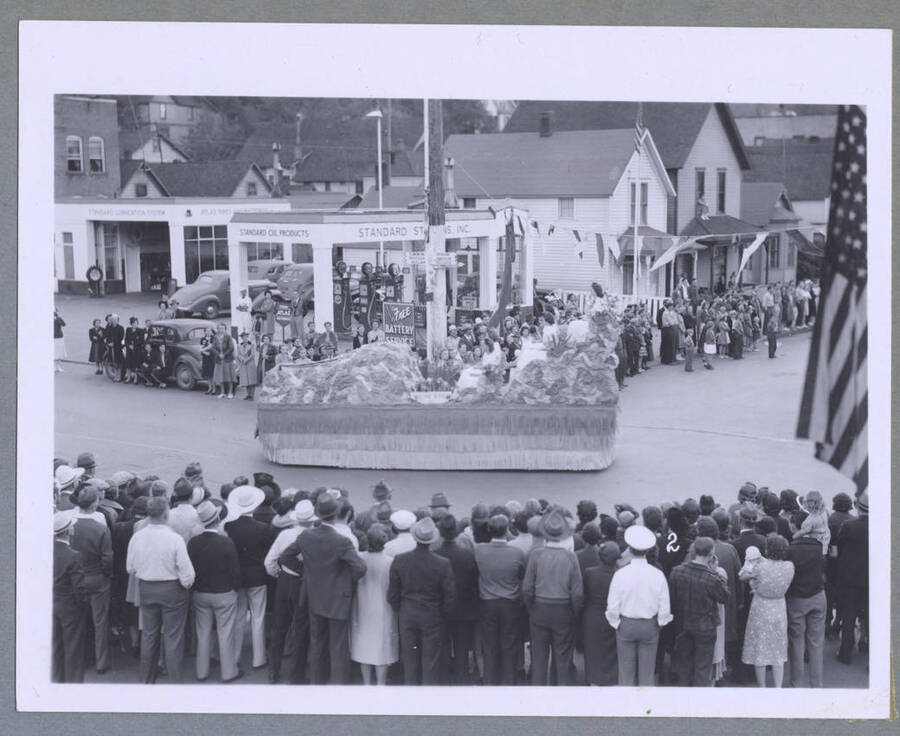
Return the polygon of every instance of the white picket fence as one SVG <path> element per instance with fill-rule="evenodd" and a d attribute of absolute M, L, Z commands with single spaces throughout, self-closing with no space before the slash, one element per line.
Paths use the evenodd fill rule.
<path fill-rule="evenodd" d="M 662 305 L 664 300 L 669 297 L 661 296 L 642 296 L 636 297 L 633 295 L 613 295 L 616 299 L 618 308 L 621 313 L 628 306 L 634 304 L 642 304 L 646 306 L 652 321 L 655 321 L 657 311 Z M 574 296 L 577 300 L 579 311 L 584 311 L 593 295 L 593 291 L 576 291 L 562 293 L 563 300 L 567 302 L 570 296 Z"/>

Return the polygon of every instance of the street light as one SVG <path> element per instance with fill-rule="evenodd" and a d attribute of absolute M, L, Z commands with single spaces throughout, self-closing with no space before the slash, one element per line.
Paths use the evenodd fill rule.
<path fill-rule="evenodd" d="M 377 167 L 376 171 L 378 192 L 379 210 L 383 210 L 383 192 L 382 169 L 382 149 L 381 132 L 382 114 L 381 110 L 377 109 L 366 114 L 365 118 L 372 118 L 376 119 L 377 127 Z M 379 257 L 381 266 L 385 268 L 383 241 L 379 241 Z"/>

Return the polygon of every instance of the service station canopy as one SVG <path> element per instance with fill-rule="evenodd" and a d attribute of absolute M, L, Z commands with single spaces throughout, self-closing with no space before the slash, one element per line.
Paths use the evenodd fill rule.
<path fill-rule="evenodd" d="M 425 210 L 350 210 L 321 212 L 299 211 L 260 213 L 235 213 L 228 225 L 229 260 L 231 275 L 232 304 L 237 302 L 240 290 L 247 282 L 247 249 L 245 243 L 280 243 L 284 245 L 283 252 L 289 254 L 292 243 L 310 244 L 312 248 L 317 331 L 323 329 L 332 296 L 332 254 L 334 246 L 373 245 L 376 249 L 379 243 L 397 245 L 402 244 L 409 248 L 414 241 L 424 241 L 427 228 Z M 477 238 L 487 239 L 487 249 L 495 253 L 497 240 L 505 235 L 506 222 L 511 213 L 527 223 L 527 211 L 499 205 L 495 213 L 488 210 L 446 210 L 443 234 L 446 239 Z M 494 284 L 495 273 L 486 275 L 486 283 Z M 522 260 L 532 269 L 531 258 L 526 255 Z"/>

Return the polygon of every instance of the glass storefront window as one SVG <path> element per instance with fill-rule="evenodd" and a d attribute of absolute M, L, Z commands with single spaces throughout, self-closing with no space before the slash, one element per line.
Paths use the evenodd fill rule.
<path fill-rule="evenodd" d="M 184 238 L 186 282 L 193 283 L 201 272 L 211 270 L 222 270 L 228 268 L 228 253 L 227 226 L 185 226 L 184 231 Z"/>

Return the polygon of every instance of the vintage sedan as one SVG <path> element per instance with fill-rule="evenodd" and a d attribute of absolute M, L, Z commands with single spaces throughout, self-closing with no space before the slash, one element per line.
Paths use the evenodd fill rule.
<path fill-rule="evenodd" d="M 292 265 L 290 261 L 273 259 L 268 260 L 253 260 L 248 262 L 247 267 L 249 280 L 268 280 L 277 284 L 286 268 Z"/>
<path fill-rule="evenodd" d="M 176 313 L 178 317 L 189 317 L 197 313 L 208 319 L 214 319 L 221 313 L 231 310 L 230 279 L 228 270 L 203 271 L 194 282 L 177 290 L 170 298 L 177 302 Z M 248 290 L 251 300 L 267 288 L 274 288 L 274 283 L 266 279 L 248 280 Z"/>
<path fill-rule="evenodd" d="M 148 340 L 155 347 L 164 342 L 166 355 L 166 363 L 165 380 L 174 382 L 182 390 L 192 390 L 202 378 L 202 359 L 200 342 L 207 329 L 215 329 L 216 323 L 207 320 L 195 319 L 171 319 L 154 321 L 150 324 Z"/>

